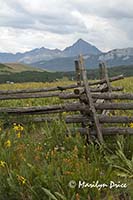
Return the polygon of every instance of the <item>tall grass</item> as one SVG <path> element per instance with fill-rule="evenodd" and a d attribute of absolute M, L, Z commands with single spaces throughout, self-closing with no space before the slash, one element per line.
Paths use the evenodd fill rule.
<path fill-rule="evenodd" d="M 124 137 L 122 136 L 117 136 L 113 138 L 105 138 L 105 145 L 101 146 L 98 142 L 87 144 L 85 138 L 78 133 L 74 136 L 66 136 L 66 125 L 64 121 L 53 121 L 51 124 L 45 123 L 36 124 L 32 123 L 26 125 L 22 123 L 21 125 L 15 124 L 16 120 L 14 120 L 14 123 L 10 123 L 8 116 L 5 116 L 5 122 L 1 121 L 0 130 L 0 200 L 38 200 L 88 200 L 117 199 L 130 197 L 128 198 L 133 199 L 133 194 L 132 190 L 133 184 L 133 140 L 131 136 Z M 0 101 L 0 106 L 24 106 L 45 105 L 62 103 L 56 98 L 48 99 L 34 99 L 20 100 Z M 28 83 L 26 84 L 0 85 L 1 89 L 31 88 L 51 86 L 53 84 L 33 83 Z M 93 184 L 98 181 L 100 185 L 105 183 L 108 187 L 101 187 L 101 189 L 94 187 L 90 187 L 78 188 L 79 181 L 83 181 L 86 183 Z M 131 92 L 133 83 L 131 78 L 117 82 L 120 86 L 124 85 L 126 91 Z M 109 187 L 111 180 L 116 184 L 127 184 L 126 188 Z M 58 81 L 55 85 L 61 85 Z M 132 111 L 128 112 L 130 116 Z M 63 84 L 70 84 L 68 82 Z"/>

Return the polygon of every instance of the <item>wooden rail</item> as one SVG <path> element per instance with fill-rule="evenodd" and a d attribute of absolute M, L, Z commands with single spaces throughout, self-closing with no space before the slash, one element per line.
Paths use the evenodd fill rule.
<path fill-rule="evenodd" d="M 92 93 L 92 98 L 97 99 L 103 99 L 108 100 L 112 99 L 127 100 L 133 100 L 133 92 L 132 94 L 130 93 L 99 93 L 95 94 L 97 93 Z M 86 95 L 84 93 L 83 95 L 72 93 L 60 93 L 59 96 L 61 99 L 76 99 L 81 98 L 86 99 Z"/>
<path fill-rule="evenodd" d="M 133 135 L 133 128 L 123 127 L 110 127 L 108 128 L 102 128 L 102 132 L 104 136 L 115 135 L 119 134 L 120 135 L 128 135 L 126 134 L 131 135 Z M 76 128 L 78 129 L 73 129 L 72 132 L 74 132 L 75 135 L 75 132 L 79 132 L 83 135 L 87 133 L 88 131 L 90 134 L 91 135 L 95 135 L 96 137 L 97 133 L 95 130 L 91 131 L 90 130 L 89 128 Z"/>
<path fill-rule="evenodd" d="M 133 117 L 121 116 L 112 116 L 102 115 L 98 115 L 99 121 L 101 123 L 129 123 L 133 122 Z M 93 119 L 91 118 L 80 115 L 70 115 L 66 117 L 65 122 L 68 123 L 76 123 L 89 122 Z"/>

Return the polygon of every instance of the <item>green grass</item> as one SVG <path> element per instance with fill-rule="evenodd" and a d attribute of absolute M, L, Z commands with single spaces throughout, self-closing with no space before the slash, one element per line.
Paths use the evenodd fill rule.
<path fill-rule="evenodd" d="M 18 63 L 5 63 L 5 65 L 11 68 L 11 72 L 15 73 L 27 71 L 33 71 L 42 72 L 45 70 L 37 68 L 29 66 L 29 65 Z"/>
<path fill-rule="evenodd" d="M 24 64 L 18 63 L 3 63 L 5 64 L 0 63 L 0 75 L 4 74 L 7 75 L 5 74 L 18 73 L 27 71 L 31 71 L 42 72 L 45 70 L 41 69 L 32 67 Z"/>
<path fill-rule="evenodd" d="M 22 123 L 23 129 L 12 123 L 8 123 L 4 126 L 6 122 L 9 122 L 9 116 L 5 116 L 5 122 L 1 120 L 0 137 L 0 200 L 10 199 L 11 200 L 61 200 L 113 200 L 128 194 L 131 200 L 133 197 L 132 189 L 133 185 L 133 138 L 130 136 L 125 137 L 121 136 L 112 137 L 105 138 L 105 145 L 100 145 L 97 141 L 88 145 L 85 137 L 83 137 L 78 133 L 74 136 L 66 136 L 66 125 L 63 120 L 59 121 L 53 121 L 52 124 L 44 123 L 37 124 L 31 123 L 26 125 Z M 57 98 L 49 98 L 45 99 L 32 99 L 18 100 L 0 101 L 0 107 L 11 106 L 9 107 L 19 106 L 23 106 L 46 105 L 63 103 Z M 12 85 L 6 84 L 0 85 L 1 89 L 35 88 L 40 87 L 49 87 L 57 85 L 64 85 L 72 83 L 70 82 L 57 82 L 53 83 L 34 83 L 16 84 Z M 102 184 L 104 183 L 108 185 L 108 187 L 100 189 L 94 188 L 78 188 L 78 181 L 84 181 L 89 184 L 98 181 Z M 129 78 L 124 80 L 118 81 L 115 85 L 125 86 L 125 91 L 132 92 L 133 82 L 133 78 Z M 111 181 L 118 183 L 126 183 L 128 188 L 108 188 Z M 76 187 L 70 187 L 70 181 L 76 181 Z M 19 117 L 20 124 L 23 118 Z M 131 115 L 131 111 L 125 114 Z"/>

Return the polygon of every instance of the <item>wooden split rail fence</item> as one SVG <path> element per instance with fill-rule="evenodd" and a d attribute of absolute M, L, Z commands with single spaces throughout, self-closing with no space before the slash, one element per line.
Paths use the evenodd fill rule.
<path fill-rule="evenodd" d="M 67 124 L 72 123 L 77 123 L 81 124 L 81 128 L 74 129 L 74 131 L 84 134 L 94 135 L 98 137 L 99 140 L 102 144 L 104 135 L 127 134 L 133 135 L 133 128 L 127 127 L 118 126 L 118 124 L 123 123 L 128 125 L 133 122 L 133 116 L 130 117 L 126 116 L 115 116 L 115 110 L 133 110 L 133 102 L 120 102 L 120 100 L 133 100 L 133 93 L 127 93 L 119 92 L 124 89 L 121 87 L 112 87 L 110 83 L 125 78 L 121 75 L 115 77 L 109 78 L 107 68 L 104 63 L 100 63 L 100 80 L 91 82 L 88 81 L 87 77 L 87 73 L 84 64 L 82 55 L 78 60 L 75 61 L 75 65 L 76 75 L 77 84 L 70 85 L 66 86 L 60 86 L 48 88 L 31 89 L 15 90 L 0 90 L 0 100 L 19 99 L 36 98 L 57 97 L 64 100 L 73 100 L 72 102 L 60 104 L 60 105 L 39 106 L 25 107 L 15 107 L 11 108 L 7 107 L 0 107 L 0 117 L 7 115 L 13 119 L 14 115 L 15 116 L 33 116 L 32 119 L 33 122 L 41 122 L 45 121 L 50 122 L 54 120 L 60 120 L 59 116 L 49 117 L 51 116 L 47 114 L 56 114 L 65 112 L 69 115 L 64 116 L 63 118 Z M 117 126 L 112 126 L 112 124 L 117 124 Z M 69 132 L 73 133 L 73 129 Z M 70 115 L 69 112 L 74 113 Z M 27 118 L 25 122 L 28 122 Z M 29 122 L 31 118 L 29 117 Z"/>

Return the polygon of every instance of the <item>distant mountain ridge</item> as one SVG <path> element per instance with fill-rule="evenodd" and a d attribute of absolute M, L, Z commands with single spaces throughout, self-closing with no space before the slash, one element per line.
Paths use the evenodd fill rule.
<path fill-rule="evenodd" d="M 10 53 L 0 53 L 0 62 L 4 63 L 5 62 L 17 62 L 29 64 L 41 61 L 42 60 L 48 61 L 49 60 L 57 58 L 62 58 L 66 57 L 75 56 L 79 55 L 80 53 L 89 55 L 93 55 L 100 54 L 101 52 L 99 49 L 85 41 L 81 39 L 80 39 L 72 45 L 73 46 L 68 47 L 63 50 L 55 49 L 49 49 L 44 47 L 40 48 L 37 48 L 27 52 L 23 53 L 18 53 L 14 54 Z"/>
<path fill-rule="evenodd" d="M 88 69 L 93 68 L 97 68 L 99 64 L 99 62 L 104 61 L 106 62 L 109 67 L 114 66 L 128 65 L 132 65 L 133 63 L 133 48 L 114 49 L 108 52 L 102 52 L 96 47 L 85 41 L 81 39 L 80 39 L 75 42 L 75 43 L 68 47 L 67 46 L 64 50 L 54 49 L 49 49 L 44 47 L 40 48 L 37 48 L 27 52 L 23 53 L 18 53 L 14 54 L 8 53 L 0 53 L 0 61 L 1 63 L 14 62 L 22 63 L 31 65 L 31 66 L 44 69 L 50 71 L 73 71 L 74 69 L 74 60 L 78 58 L 76 57 L 80 54 L 84 55 L 85 64 Z"/>
<path fill-rule="evenodd" d="M 133 63 L 133 48 L 127 48 L 123 49 L 117 49 L 110 51 L 106 53 L 102 53 L 99 55 L 85 55 L 84 57 L 85 65 L 87 69 L 94 69 L 98 67 L 100 62 L 106 62 L 106 63 L 109 67 L 127 65 L 132 65 Z M 48 61 L 43 61 L 35 63 L 32 63 L 33 66 L 47 69 L 55 71 L 70 71 L 74 70 L 74 60 L 77 59 L 77 56 L 73 56 L 73 57 L 60 58 L 56 58 Z"/>

